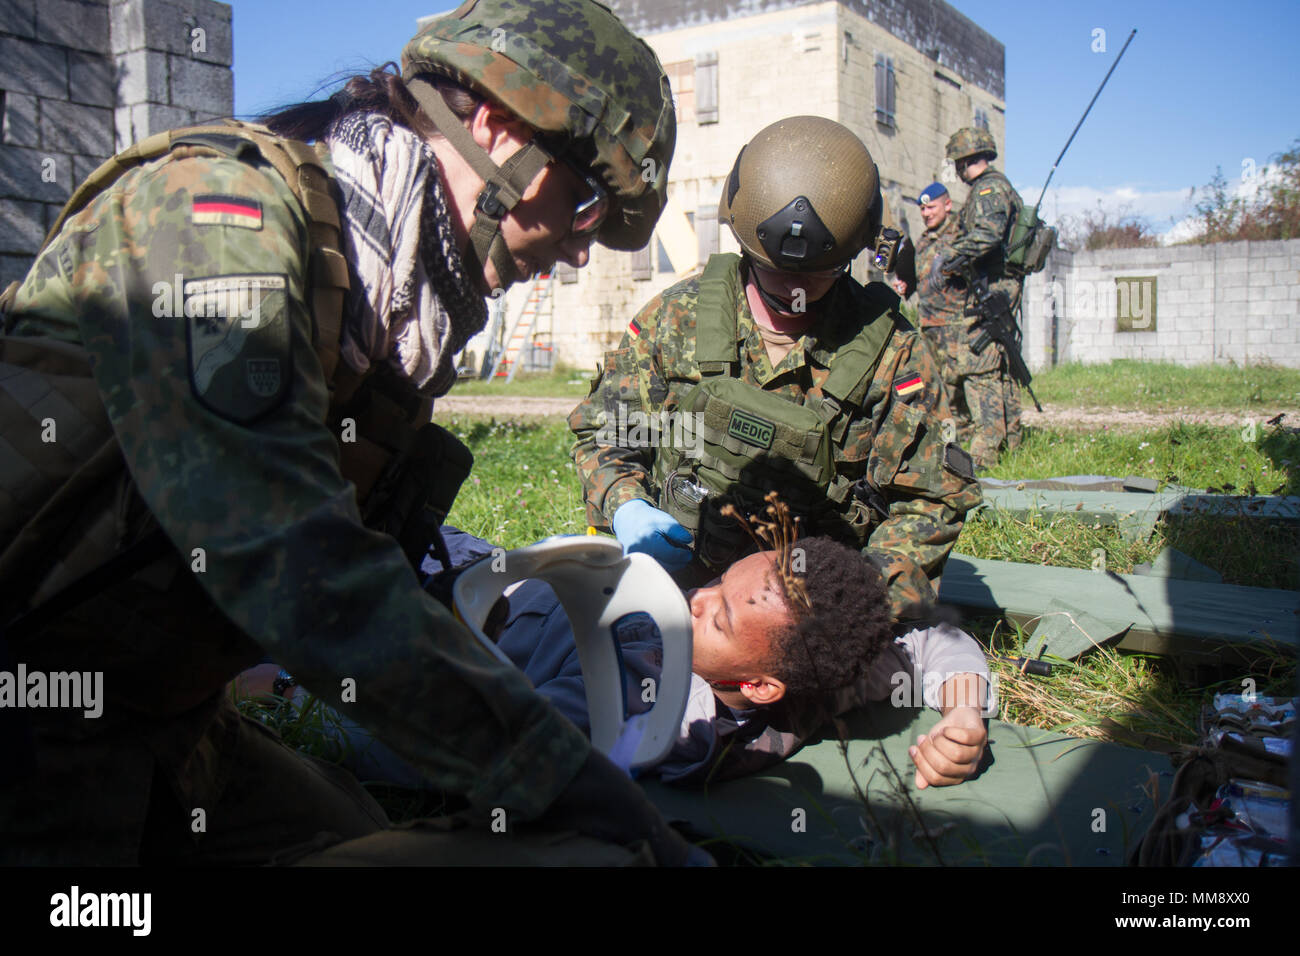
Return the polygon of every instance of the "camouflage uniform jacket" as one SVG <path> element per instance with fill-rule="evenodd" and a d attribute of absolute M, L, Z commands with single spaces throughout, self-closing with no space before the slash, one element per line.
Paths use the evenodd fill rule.
<path fill-rule="evenodd" d="M 965 292 L 948 283 L 938 269 L 943 260 L 951 256 L 951 244 L 959 234 L 957 210 L 952 210 L 937 229 L 926 229 L 917 244 L 916 261 L 918 288 L 919 317 L 922 326 L 942 326 L 962 319 L 965 305 Z"/>
<path fill-rule="evenodd" d="M 888 513 L 870 531 L 865 552 L 883 569 L 896 614 L 918 603 L 933 602 L 941 569 L 962 527 L 965 513 L 980 502 L 979 488 L 962 463 L 964 452 L 944 446 L 939 423 L 949 415 L 943 383 L 931 352 L 917 332 L 896 330 L 884 349 L 860 408 L 845 405 L 845 429 L 834 447 L 836 472 L 854 481 L 868 476 L 883 496 Z M 672 413 L 702 377 L 695 358 L 699 275 L 678 283 L 650 301 L 634 319 L 618 350 L 609 353 L 590 396 L 573 411 L 568 422 L 578 438 L 572 453 L 584 488 L 590 525 L 608 528 L 619 506 L 637 497 L 658 506 L 660 489 L 651 486 L 654 448 L 632 449 L 598 445 L 597 436 L 603 422 L 614 418 L 621 402 L 650 414 Z M 839 348 L 873 318 L 854 313 L 847 276 L 826 296 L 826 311 L 774 369 L 739 281 L 735 305 L 740 377 L 745 382 L 801 404 L 807 396 L 818 396 Z"/>
<path fill-rule="evenodd" d="M 523 817 L 539 815 L 570 782 L 590 752 L 587 739 L 532 690 L 520 672 L 497 662 L 443 606 L 424 593 L 395 539 L 364 527 L 354 487 L 340 472 L 340 438 L 324 424 L 328 398 L 307 302 L 309 242 L 305 212 L 278 174 L 265 167 L 222 156 L 173 154 L 128 172 L 69 221 L 36 262 L 18 293 L 0 360 L 40 374 L 44 358 L 24 359 L 28 351 L 81 345 L 90 356 L 91 398 L 79 415 L 50 400 L 25 409 L 0 402 L 6 445 L 36 442 L 43 417 L 55 418 L 73 472 L 88 460 L 117 462 L 86 496 L 69 504 L 57 573 L 24 593 L 43 599 L 159 525 L 175 552 L 68 612 L 10 652 L 30 666 L 103 670 L 106 703 L 102 720 L 75 720 L 52 735 L 90 740 L 83 762 L 19 785 L 19 806 L 35 803 L 32 788 L 49 790 L 51 800 L 76 807 L 69 781 L 96 790 L 95 810 L 69 810 L 88 831 L 87 818 L 128 830 L 142 821 L 156 764 L 186 807 L 213 806 L 232 768 L 219 706 L 231 677 L 268 654 L 307 687 L 386 740 L 441 787 L 467 795 L 476 808 L 508 807 Z M 284 386 L 261 415 L 241 423 L 213 409 L 215 392 L 238 387 L 241 319 L 174 309 L 206 288 L 193 280 L 231 276 L 264 278 L 257 332 L 285 361 Z M 61 745 L 41 749 L 47 731 L 36 726 L 38 758 L 47 769 L 60 767 Z M 0 565 L 0 592 L 8 592 L 22 568 Z M 11 543 L 11 529 L 0 528 L 0 552 Z M 0 820 L 10 800 L 0 786 Z"/>
<path fill-rule="evenodd" d="M 954 255 L 967 255 L 976 262 L 978 271 L 988 277 L 990 291 L 1002 291 L 1007 294 L 1014 314 L 1020 301 L 1021 281 L 1003 272 L 1006 244 L 1022 205 L 1021 197 L 1002 173 L 990 167 L 970 184 L 970 191 L 959 220 L 959 235 L 951 247 Z M 974 339 L 967 322 L 961 322 L 948 337 L 949 357 L 960 374 L 976 374 L 997 370 L 1003 362 L 1001 345 L 992 344 L 977 356 L 968 348 Z"/>
<path fill-rule="evenodd" d="M 1018 303 L 1021 285 L 1019 280 L 1005 273 L 1005 253 L 1010 234 L 1024 202 L 1002 172 L 990 167 L 971 183 L 968 198 L 959 216 L 959 235 L 952 245 L 953 255 L 966 255 L 978 264 L 979 271 L 988 278 L 990 289 L 1006 291 L 1010 297 L 1013 311 Z"/>

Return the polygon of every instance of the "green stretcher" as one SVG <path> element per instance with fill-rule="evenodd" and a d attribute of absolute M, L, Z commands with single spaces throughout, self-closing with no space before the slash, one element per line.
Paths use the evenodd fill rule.
<path fill-rule="evenodd" d="M 670 820 L 687 822 L 696 834 L 714 838 L 703 844 L 719 857 L 791 864 L 1032 865 L 1120 866 L 1147 828 L 1173 780 L 1168 756 L 1019 726 L 997 720 L 989 721 L 989 749 L 978 776 L 957 786 L 916 790 L 908 746 L 940 719 L 936 711 L 894 708 L 887 700 L 844 717 L 848 754 L 836 738 L 812 742 L 790 759 L 762 773 L 698 789 L 683 789 L 648 780 L 644 790 Z"/>

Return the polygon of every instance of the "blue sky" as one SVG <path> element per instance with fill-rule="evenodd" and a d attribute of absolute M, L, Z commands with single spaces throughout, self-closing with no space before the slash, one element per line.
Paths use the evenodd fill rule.
<path fill-rule="evenodd" d="M 1187 189 L 1207 183 L 1219 165 L 1230 180 L 1241 178 L 1244 162 L 1261 167 L 1300 136 L 1300 69 L 1294 47 L 1300 32 L 1300 4 L 1292 0 L 1176 0 L 1093 0 L 1083 3 L 1060 0 L 948 0 L 951 4 L 1006 46 L 1007 154 L 1000 161 L 1028 202 L 1036 200 L 1049 168 L 1132 28 L 1139 32 L 1057 172 L 1043 210 L 1051 217 L 1103 203 L 1113 210 L 1125 205 L 1162 231 L 1188 211 Z M 236 112 L 243 115 L 310 97 L 330 75 L 397 58 L 420 16 L 454 8 L 452 0 L 393 0 L 365 3 L 330 0 L 233 0 Z M 1093 51 L 1097 29 L 1105 31 L 1105 52 Z"/>

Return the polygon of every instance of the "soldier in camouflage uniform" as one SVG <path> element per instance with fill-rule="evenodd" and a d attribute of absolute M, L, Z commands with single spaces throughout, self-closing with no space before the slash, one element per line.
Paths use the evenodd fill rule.
<path fill-rule="evenodd" d="M 972 278 L 984 277 L 991 291 L 1005 291 L 1013 314 L 1017 313 L 1023 281 L 1005 272 L 1006 246 L 1023 202 L 1006 177 L 989 164 L 997 155 L 994 140 L 986 130 L 964 127 L 949 139 L 946 154 L 970 189 L 958 223 L 959 235 L 952 245 L 952 256 L 940 267 L 958 289 L 964 289 Z M 965 335 L 953 335 L 947 343 L 950 361 L 974 425 L 970 451 L 978 468 L 996 466 L 1001 448 L 1012 450 L 1019 446 L 1021 405 L 1018 385 L 1012 380 L 1002 346 L 992 342 L 977 356 L 970 347 L 977 334 L 969 331 L 970 316 Z"/>
<path fill-rule="evenodd" d="M 958 234 L 957 217 L 953 213 L 951 197 L 942 183 L 935 182 L 925 188 L 917 199 L 926 228 L 915 247 L 915 275 L 895 278 L 893 286 L 905 298 L 918 291 L 918 309 L 921 331 L 933 348 L 943 373 L 950 410 L 954 419 L 955 432 L 961 441 L 968 441 L 973 428 L 963 395 L 956 387 L 958 381 L 948 356 L 947 339 L 965 335 L 965 292 L 949 282 L 940 270 L 941 263 L 951 255 L 951 244 Z"/>
<path fill-rule="evenodd" d="M 361 839 L 387 824 L 383 810 L 342 770 L 297 755 L 231 705 L 226 682 L 267 655 L 288 667 L 299 682 L 383 738 L 446 791 L 465 797 L 472 821 L 506 820 L 509 832 L 530 819 L 638 849 L 601 857 L 681 862 L 689 851 L 627 777 L 421 588 L 397 536 L 425 514 L 398 501 L 418 452 L 434 396 L 451 386 L 451 357 L 485 321 L 484 294 L 558 258 L 582 266 L 593 237 L 618 249 L 644 246 L 660 213 L 675 133 L 669 84 L 654 53 L 596 2 L 481 0 L 437 20 L 406 46 L 401 77 L 381 70 L 353 80 L 329 102 L 299 105 L 271 121 L 273 131 L 314 129 L 315 147 L 241 124 L 159 134 L 98 170 L 75 197 L 16 295 L 9 290 L 0 354 L 0 623 L 0 673 L 102 672 L 102 713 L 92 720 L 79 709 L 0 710 L 0 863 L 258 863 L 323 831 Z M 506 853 L 510 841 L 494 833 L 487 852 Z"/>
<path fill-rule="evenodd" d="M 728 521 L 719 508 L 730 501 L 753 513 L 773 488 L 804 518 L 806 532 L 828 534 L 865 551 L 884 573 L 895 615 L 904 618 L 934 600 L 938 578 L 968 509 L 981 500 L 966 454 L 942 440 L 940 422 L 948 416 L 941 376 L 930 351 L 897 311 L 898 298 L 882 283 L 861 287 L 844 272 L 853 257 L 878 236 L 882 206 L 875 163 L 856 135 L 828 119 L 795 116 L 766 128 L 742 150 L 724 187 L 719 217 L 729 223 L 745 254 L 713 256 L 702 274 L 680 282 L 650 301 L 632 321 L 619 349 L 608 354 L 590 395 L 569 417 L 577 439 L 573 454 L 585 491 L 590 524 L 612 529 L 628 549 L 645 551 L 688 578 L 708 578 L 744 550 L 745 541 L 727 538 Z M 624 427 L 639 416 L 662 422 L 690 413 L 696 417 L 671 431 L 702 438 L 705 454 L 693 458 L 669 432 L 645 441 Z"/>

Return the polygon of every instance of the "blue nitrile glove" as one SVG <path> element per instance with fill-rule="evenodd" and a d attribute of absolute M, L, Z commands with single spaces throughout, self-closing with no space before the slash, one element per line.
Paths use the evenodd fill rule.
<path fill-rule="evenodd" d="M 613 528 L 616 537 L 627 552 L 643 552 L 654 558 L 667 570 L 672 571 L 685 567 L 692 558 L 690 532 L 669 515 L 641 499 L 632 499 L 619 507 L 614 515 Z"/>

